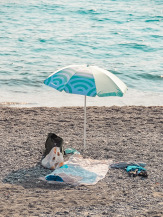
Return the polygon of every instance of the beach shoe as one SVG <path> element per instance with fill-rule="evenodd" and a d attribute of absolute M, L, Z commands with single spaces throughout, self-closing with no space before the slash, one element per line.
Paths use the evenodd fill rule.
<path fill-rule="evenodd" d="M 136 170 L 132 170 L 128 171 L 128 175 L 131 177 L 136 177 L 138 174 L 138 169 L 134 169 Z"/>
<path fill-rule="evenodd" d="M 148 176 L 147 171 L 143 170 L 141 170 L 138 174 L 139 176 L 146 177 L 147 179 Z"/>

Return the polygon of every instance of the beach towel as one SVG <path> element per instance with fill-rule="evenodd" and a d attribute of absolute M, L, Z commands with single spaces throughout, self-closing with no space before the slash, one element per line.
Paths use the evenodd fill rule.
<path fill-rule="evenodd" d="M 56 183 L 57 181 L 61 180 L 60 183 L 66 183 L 76 185 L 93 185 L 97 183 L 97 182 L 105 177 L 108 171 L 109 167 L 109 166 L 112 162 L 112 160 L 97 160 L 91 159 L 89 158 L 85 159 L 79 154 L 73 154 L 69 159 L 62 167 L 56 169 L 50 174 L 45 177 L 45 180 L 52 183 Z"/>

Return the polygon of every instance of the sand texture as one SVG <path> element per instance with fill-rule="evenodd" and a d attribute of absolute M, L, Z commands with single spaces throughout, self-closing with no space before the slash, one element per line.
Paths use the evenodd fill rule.
<path fill-rule="evenodd" d="M 0 216 L 4 217 L 25 216 L 39 216 L 43 217 L 60 216 L 110 216 L 114 217 L 119 216 L 146 216 L 159 217 L 163 216 L 163 111 L 163 107 L 129 107 L 87 107 L 87 149 L 83 153 L 83 132 L 84 112 L 82 107 L 66 108 L 20 108 L 0 107 L 0 203 Z M 42 158 L 46 137 L 49 132 L 55 133 L 64 139 L 64 148 L 72 147 L 78 150 L 85 158 L 90 157 L 93 159 L 114 159 L 114 161 L 130 161 L 145 162 L 148 175 L 146 179 L 139 176 L 135 177 L 129 177 L 126 171 L 118 169 L 109 169 L 106 177 L 95 185 L 91 186 L 52 185 L 38 179 L 50 173 L 51 171 L 42 167 L 40 163 Z"/>

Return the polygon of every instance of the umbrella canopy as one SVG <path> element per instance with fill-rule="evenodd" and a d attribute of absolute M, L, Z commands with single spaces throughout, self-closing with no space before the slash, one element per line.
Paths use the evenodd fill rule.
<path fill-rule="evenodd" d="M 64 91 L 67 93 L 83 95 L 85 96 L 85 104 L 84 109 L 85 107 L 84 124 L 84 147 L 86 147 L 86 96 L 94 97 L 97 96 L 102 97 L 113 96 L 117 96 L 122 97 L 125 92 L 126 92 L 127 88 L 127 86 L 116 76 L 110 72 L 104 69 L 100 68 L 96 66 L 82 65 L 70 65 L 59 70 L 50 75 L 44 82 L 47 85 L 58 90 L 59 92 Z"/>

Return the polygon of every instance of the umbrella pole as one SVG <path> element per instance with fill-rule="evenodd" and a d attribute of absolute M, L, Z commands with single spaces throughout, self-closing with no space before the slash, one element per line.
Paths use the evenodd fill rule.
<path fill-rule="evenodd" d="M 86 147 L 86 97 L 85 95 L 84 106 L 84 150 Z"/>

